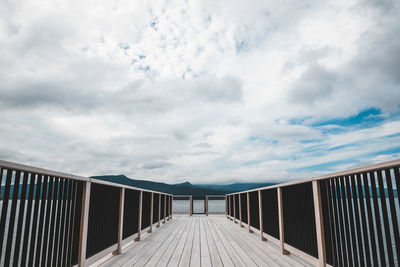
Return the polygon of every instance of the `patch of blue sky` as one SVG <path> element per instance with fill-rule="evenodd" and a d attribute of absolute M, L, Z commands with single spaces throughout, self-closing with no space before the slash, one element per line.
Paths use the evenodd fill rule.
<path fill-rule="evenodd" d="M 313 118 L 309 116 L 292 118 L 288 120 L 288 125 L 306 125 L 315 128 L 319 129 L 322 134 L 338 134 L 353 130 L 370 128 L 375 127 L 381 124 L 386 122 L 400 120 L 400 112 L 397 112 L 384 114 L 380 109 L 372 107 L 364 110 L 355 115 L 347 117 L 342 117 L 326 119 L 321 120 L 311 123 L 307 123 Z"/>
<path fill-rule="evenodd" d="M 396 146 L 398 147 L 395 147 L 379 151 L 371 153 L 366 156 L 370 157 L 373 157 L 383 155 L 388 155 L 399 154 L 400 152 L 400 146 Z"/>
<path fill-rule="evenodd" d="M 370 108 L 365 110 L 364 110 L 355 115 L 343 118 L 334 118 L 317 122 L 312 124 L 313 127 L 318 127 L 330 125 L 334 125 L 342 127 L 370 128 L 375 126 L 382 122 L 386 119 L 383 115 L 380 109 L 374 108 Z"/>

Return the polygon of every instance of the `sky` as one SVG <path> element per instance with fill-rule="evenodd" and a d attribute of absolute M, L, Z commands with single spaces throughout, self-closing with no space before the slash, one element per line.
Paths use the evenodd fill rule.
<path fill-rule="evenodd" d="M 188 181 L 194 183 L 273 182 L 290 181 L 400 158 L 400 1 L 382 0 L 287 1 L 213 0 L 183 1 L 87 0 L 2 0 L 0 4 L 0 159 L 81 175 L 124 174 L 132 178 L 175 183 Z"/>

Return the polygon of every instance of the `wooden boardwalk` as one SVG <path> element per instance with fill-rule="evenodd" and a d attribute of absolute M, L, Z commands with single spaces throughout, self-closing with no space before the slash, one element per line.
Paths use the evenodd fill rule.
<path fill-rule="evenodd" d="M 158 229 L 154 230 L 152 234 L 144 235 L 141 241 L 134 243 L 122 251 L 122 254 L 114 256 L 100 266 L 221 266 L 312 266 L 294 255 L 285 256 L 281 254 L 279 248 L 271 242 L 264 242 L 260 240 L 259 235 L 248 233 L 247 229 L 243 228 L 229 220 L 224 215 L 211 215 L 207 217 L 203 215 L 194 216 L 182 215 L 174 215 L 172 220 Z"/>

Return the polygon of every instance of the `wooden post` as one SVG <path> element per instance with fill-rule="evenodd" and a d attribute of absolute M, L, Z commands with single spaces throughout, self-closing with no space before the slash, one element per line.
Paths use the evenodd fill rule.
<path fill-rule="evenodd" d="M 322 204 L 321 199 L 320 182 L 318 181 L 312 181 L 313 191 L 314 205 L 315 215 L 316 231 L 318 250 L 319 266 L 324 267 L 326 266 L 326 254 L 325 247 L 324 228 L 323 221 Z"/>
<path fill-rule="evenodd" d="M 169 217 L 170 215 L 170 219 L 172 219 L 172 209 L 173 205 L 172 207 L 173 200 L 173 196 L 171 194 L 170 199 L 170 213 Z"/>
<path fill-rule="evenodd" d="M 172 220 L 172 212 L 173 206 L 172 205 L 174 202 L 174 197 L 172 196 L 170 196 L 171 200 L 171 214 L 169 215 Z"/>
<path fill-rule="evenodd" d="M 240 227 L 244 227 L 242 224 L 242 211 L 241 198 L 241 194 L 238 194 L 239 198 L 239 216 L 240 224 L 239 222 Z"/>
<path fill-rule="evenodd" d="M 231 221 L 232 219 L 232 215 L 231 217 L 232 211 L 231 203 L 230 198 L 233 196 L 228 196 L 228 206 L 229 210 L 228 208 L 229 213 L 229 217 L 228 217 Z"/>
<path fill-rule="evenodd" d="M 282 188 L 280 187 L 277 188 L 278 204 L 279 223 L 280 242 L 281 244 L 281 253 L 284 255 L 289 255 L 290 253 L 286 250 L 284 248 L 284 231 L 283 212 L 282 193 Z"/>
<path fill-rule="evenodd" d="M 161 211 L 161 194 L 159 194 L 159 200 L 158 215 L 158 221 L 157 228 L 161 227 L 160 226 Z"/>
<path fill-rule="evenodd" d="M 154 194 L 152 191 L 151 195 L 150 210 L 150 230 L 149 228 L 148 233 L 152 233 L 153 221 L 153 206 L 154 198 Z"/>
<path fill-rule="evenodd" d="M 166 221 L 166 209 L 167 195 L 164 195 L 164 217 L 163 222 L 165 225 Z"/>
<path fill-rule="evenodd" d="M 168 206 L 168 215 L 167 212 L 167 208 L 165 211 L 166 217 L 166 221 L 169 221 L 169 213 L 170 203 L 170 199 L 168 195 L 165 195 L 165 199 L 167 200 L 168 198 L 168 202 L 166 202 L 166 206 Z"/>
<path fill-rule="evenodd" d="M 120 197 L 119 210 L 119 214 L 118 233 L 118 247 L 116 253 L 117 254 L 121 254 L 122 250 L 123 229 L 124 207 L 124 202 L 125 188 L 122 187 L 120 190 Z"/>
<path fill-rule="evenodd" d="M 81 215 L 80 230 L 79 244 L 78 261 L 78 266 L 83 267 L 86 265 L 86 258 L 87 240 L 88 226 L 89 208 L 90 200 L 91 182 L 87 181 L 83 182 L 82 203 Z"/>
<path fill-rule="evenodd" d="M 253 233 L 253 230 L 251 230 L 251 225 L 250 227 L 251 223 L 250 210 L 250 193 L 248 192 L 246 193 L 247 197 L 247 212 L 248 229 L 249 233 Z"/>
<path fill-rule="evenodd" d="M 205 197 L 205 202 L 206 216 L 208 216 L 208 196 Z"/>
<path fill-rule="evenodd" d="M 263 216 L 262 205 L 263 207 L 262 195 L 261 190 L 258 190 L 259 207 L 259 217 L 260 231 L 260 235 L 261 241 L 267 241 L 267 240 L 263 235 Z"/>
<path fill-rule="evenodd" d="M 235 206 L 236 200 L 236 195 L 232 195 L 233 197 L 233 208 L 234 214 L 233 212 L 234 216 L 233 219 L 234 223 L 238 223 L 236 221 L 236 204 Z"/>
<path fill-rule="evenodd" d="M 193 214 L 193 199 L 191 195 L 189 199 L 190 203 L 190 216 L 194 215 Z"/>
<path fill-rule="evenodd" d="M 139 195 L 138 213 L 138 235 L 135 241 L 140 241 L 141 237 L 141 232 L 142 216 L 142 209 L 143 195 L 143 191 L 138 191 L 140 192 Z"/>
<path fill-rule="evenodd" d="M 229 214 L 228 216 L 229 212 L 228 201 L 228 197 L 229 196 L 225 195 L 225 212 L 228 219 L 229 219 Z"/>

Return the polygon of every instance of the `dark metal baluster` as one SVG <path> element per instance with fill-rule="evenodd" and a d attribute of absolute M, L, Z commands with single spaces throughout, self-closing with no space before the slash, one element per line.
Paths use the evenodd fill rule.
<path fill-rule="evenodd" d="M 395 167 L 394 170 L 396 186 L 397 197 L 398 203 L 399 208 L 400 206 L 400 176 L 399 167 Z M 400 263 L 400 254 L 398 259 Z M 398 243 L 397 244 L 398 246 Z"/>
<path fill-rule="evenodd" d="M 27 262 L 26 262 L 28 251 L 29 234 L 33 231 L 30 231 L 31 222 L 32 218 L 31 218 L 33 207 L 33 202 L 36 179 L 36 174 L 32 173 L 31 173 L 30 177 L 29 186 L 29 193 L 28 200 L 27 211 L 25 219 L 25 224 L 24 235 L 23 246 L 21 256 L 21 266 L 25 266 Z"/>
<path fill-rule="evenodd" d="M 77 183 L 76 181 L 70 181 L 72 182 L 70 194 L 70 204 L 69 217 L 68 234 L 68 238 L 66 244 L 67 249 L 66 256 L 66 266 L 70 266 L 71 264 L 71 254 L 72 256 L 71 249 L 73 237 L 73 229 L 74 219 L 75 199 Z"/>
<path fill-rule="evenodd" d="M 53 266 L 61 266 L 62 244 L 63 237 L 62 232 L 62 226 L 65 220 L 65 199 L 66 183 L 66 179 L 62 178 L 60 182 L 60 188 L 59 201 L 58 206 L 59 204 L 59 209 L 57 221 L 58 221 L 56 228 L 56 244 L 55 249 L 56 247 L 55 255 L 56 255 L 53 259 Z"/>
<path fill-rule="evenodd" d="M 0 233 L 4 233 L 2 234 L 0 236 L 0 260 L 2 255 L 3 249 L 4 234 L 5 232 L 6 233 L 5 229 L 6 225 L 5 226 L 6 222 L 8 208 L 8 204 L 10 196 L 10 192 L 12 176 L 12 170 L 8 169 L 7 168 L 7 173 L 5 186 L 3 198 L 2 210 L 0 222 Z M 2 175 L 4 170 L 2 168 Z"/>
<path fill-rule="evenodd" d="M 366 194 L 363 189 L 364 187 L 362 184 L 361 180 L 361 176 L 360 174 L 356 174 L 357 184 L 359 189 L 361 193 L 360 206 L 361 215 L 361 219 L 363 227 L 363 233 L 365 250 L 366 260 L 366 266 L 371 266 L 371 262 L 369 244 L 368 237 L 369 237 L 367 229 L 367 221 L 366 223 L 367 216 L 365 211 L 364 198 L 366 198 Z"/>
<path fill-rule="evenodd" d="M 335 178 L 335 190 L 337 209 L 338 222 L 337 226 L 340 228 L 338 232 L 340 237 L 340 246 L 342 257 L 342 265 L 340 266 L 348 266 L 348 259 L 346 253 L 346 243 L 344 229 L 343 215 L 341 201 L 341 188 L 339 182 L 339 178 Z"/>
<path fill-rule="evenodd" d="M 331 216 L 333 219 L 335 233 L 334 235 L 332 231 L 332 237 L 334 241 L 333 247 L 334 255 L 334 260 L 333 265 L 335 266 L 339 266 L 340 264 L 339 253 L 340 255 L 340 241 L 338 240 L 339 234 L 338 222 L 337 217 L 338 214 L 336 210 L 337 210 L 336 201 L 336 196 L 334 192 L 334 187 L 335 187 L 334 183 L 334 179 L 330 179 L 329 182 L 329 193 L 330 193 L 329 197 L 331 204 Z"/>
<path fill-rule="evenodd" d="M 35 203 L 34 208 L 33 221 L 31 231 L 31 239 L 29 257 L 28 262 L 28 266 L 33 266 L 33 261 L 35 257 L 35 251 L 37 238 L 37 226 L 39 218 L 38 219 L 39 213 L 39 207 L 42 191 L 43 193 L 43 185 L 42 183 L 43 175 L 38 174 L 37 181 L 35 188 Z"/>
<path fill-rule="evenodd" d="M 384 251 L 382 232 L 382 228 L 380 218 L 381 220 L 379 209 L 377 193 L 374 173 L 372 172 L 368 174 L 370 174 L 371 188 L 374 207 L 375 218 L 377 229 L 378 240 L 378 244 L 380 256 L 380 258 L 382 266 L 386 266 L 385 252 Z"/>
<path fill-rule="evenodd" d="M 46 260 L 47 266 L 51 266 L 52 260 L 51 262 L 52 252 L 54 246 L 53 241 L 54 243 L 54 232 L 55 224 L 56 210 L 57 204 L 56 206 L 56 201 L 58 197 L 58 178 L 53 177 L 52 184 L 53 182 L 53 188 L 50 201 L 51 201 L 51 205 L 52 209 L 51 214 L 49 232 L 50 230 L 48 244 L 46 254 L 47 255 Z"/>
<path fill-rule="evenodd" d="M 54 201 L 57 201 L 57 204 L 53 205 L 56 210 L 53 223 L 54 235 L 53 240 L 53 244 L 50 250 L 49 251 L 49 258 L 48 262 L 51 262 L 51 266 L 55 266 L 55 265 L 57 261 L 57 253 L 59 230 L 60 223 L 60 219 L 61 215 L 60 214 L 61 202 L 60 198 L 61 194 L 62 179 L 60 178 L 56 178 L 55 185 Z"/>
<path fill-rule="evenodd" d="M 63 195 L 62 197 L 63 199 L 62 212 L 61 226 L 60 233 L 59 247 L 58 256 L 58 262 L 57 266 L 63 266 L 64 261 L 63 260 L 64 254 L 65 254 L 63 245 L 65 237 L 66 239 L 65 232 L 65 225 L 67 210 L 67 203 L 69 188 L 69 180 L 65 178 L 64 185 Z"/>
<path fill-rule="evenodd" d="M 47 249 L 49 234 L 49 232 L 51 229 L 49 224 L 52 210 L 51 209 L 52 205 L 52 201 L 54 192 L 53 188 L 54 182 L 54 177 L 49 176 L 48 186 L 48 190 L 46 200 L 46 211 L 44 227 L 43 243 L 42 250 L 41 255 L 42 253 L 41 262 L 41 266 L 46 266 L 47 254 Z"/>
<path fill-rule="evenodd" d="M 398 263 L 400 262 L 400 241 L 398 224 L 396 210 L 394 199 L 393 189 L 392 182 L 391 174 L 389 169 L 385 169 L 386 176 L 386 180 L 387 184 L 390 207 L 392 223 L 394 236 L 394 242 L 396 247 L 396 251 Z"/>
<path fill-rule="evenodd" d="M 368 218 L 369 230 L 369 234 L 371 242 L 371 249 L 373 261 L 373 266 L 378 266 L 377 251 L 377 247 L 375 239 L 375 232 L 373 220 L 373 216 L 371 206 L 370 188 L 368 182 L 368 178 L 366 173 L 363 173 L 362 179 L 363 179 L 365 193 L 366 195 L 366 203 Z"/>
<path fill-rule="evenodd" d="M 350 235 L 351 235 L 348 217 L 348 213 L 347 200 L 348 196 L 346 194 L 346 189 L 347 185 L 345 185 L 345 179 L 346 178 L 343 177 L 339 178 L 341 182 L 341 192 L 342 200 L 344 215 L 344 224 L 347 248 L 348 266 L 353 266 L 353 260 L 351 246 L 351 239 Z"/>
<path fill-rule="evenodd" d="M 352 195 L 352 185 L 350 185 L 350 179 L 347 175 L 344 177 L 346 185 L 346 190 L 348 209 L 349 217 L 350 221 L 350 225 L 352 246 L 352 252 L 354 263 L 354 265 L 358 267 L 359 265 L 357 249 L 356 236 L 356 227 L 354 221 L 354 216 L 355 212 L 354 212 L 352 203 L 354 203 L 354 195 Z"/>
<path fill-rule="evenodd" d="M 350 175 L 350 179 L 352 186 L 352 190 L 353 198 L 352 198 L 354 206 L 355 214 L 355 221 L 357 238 L 358 246 L 358 250 L 360 261 L 360 266 L 364 266 L 365 265 L 363 249 L 362 242 L 361 229 L 358 204 L 358 201 L 360 201 L 359 190 L 358 184 L 357 186 L 356 183 L 354 175 Z M 361 195 L 361 197 L 361 202 L 363 199 Z"/>
<path fill-rule="evenodd" d="M 13 262 L 14 266 L 18 265 L 19 255 L 21 243 L 22 235 L 22 230 L 23 222 L 28 220 L 26 219 L 28 218 L 24 218 L 25 205 L 26 203 L 27 185 L 29 174 L 30 173 L 24 172 L 22 184 L 22 187 L 20 199 L 20 206 L 19 210 L 17 227 L 16 234 L 17 232 L 16 240 L 14 248 L 14 253 Z M 27 238 L 27 236 L 24 237 Z"/>
<path fill-rule="evenodd" d="M 393 250 L 391 242 L 391 237 L 389 227 L 389 223 L 387 210 L 386 201 L 386 195 L 383 181 L 382 172 L 383 171 L 377 171 L 378 175 L 378 179 L 380 194 L 380 199 L 383 213 L 383 217 L 385 233 L 386 244 L 389 261 L 390 266 L 394 266 Z"/>
<path fill-rule="evenodd" d="M 40 266 L 40 261 L 43 261 L 43 258 L 41 256 L 41 251 L 43 239 L 42 237 L 44 224 L 45 216 L 45 206 L 47 197 L 48 187 L 48 182 L 49 176 L 45 175 L 44 178 L 43 188 L 42 192 L 41 201 L 40 215 L 38 231 L 38 240 L 36 248 L 36 250 L 35 266 Z M 47 234 L 46 232 L 45 235 Z"/>
<path fill-rule="evenodd" d="M 76 264 L 77 262 L 78 251 L 79 242 L 80 218 L 81 206 L 79 200 L 81 197 L 82 192 L 81 188 L 81 182 L 77 181 L 75 181 L 75 187 L 73 199 L 73 213 L 72 228 L 71 230 L 72 232 L 70 244 L 70 254 L 69 258 L 70 262 L 68 262 L 68 266 Z"/>
<path fill-rule="evenodd" d="M 4 262 L 5 266 L 10 266 L 11 256 L 12 245 L 14 233 L 15 224 L 14 226 L 17 206 L 18 200 L 19 190 L 20 178 L 21 174 L 20 171 L 16 171 L 12 195 L 12 199 L 10 216 L 8 228 L 7 241 L 5 257 L 5 261 Z"/>

